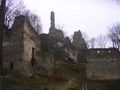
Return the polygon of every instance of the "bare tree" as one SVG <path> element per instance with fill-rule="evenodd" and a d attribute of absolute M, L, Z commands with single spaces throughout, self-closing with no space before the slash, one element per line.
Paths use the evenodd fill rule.
<path fill-rule="evenodd" d="M 82 32 L 83 39 L 84 39 L 88 48 L 90 47 L 89 44 L 89 37 L 86 32 Z"/>
<path fill-rule="evenodd" d="M 95 38 L 91 38 L 89 41 L 89 47 L 94 48 L 95 48 L 96 43 L 96 39 Z"/>
<path fill-rule="evenodd" d="M 56 29 L 61 30 L 62 30 L 62 31 L 64 35 L 64 37 L 67 37 L 67 33 L 64 29 L 64 25 L 58 24 L 56 24 L 55 27 Z"/>
<path fill-rule="evenodd" d="M 114 24 L 111 28 L 109 28 L 108 36 L 111 41 L 114 48 L 116 48 L 120 49 L 120 23 L 118 23 Z"/>
<path fill-rule="evenodd" d="M 42 31 L 42 27 L 41 20 L 39 16 L 31 12 L 29 11 L 31 10 L 27 10 L 24 5 L 22 1 L 18 0 L 17 2 L 14 0 L 7 0 L 6 3 L 5 14 L 5 18 L 4 22 L 6 29 L 12 28 L 11 27 L 13 22 L 16 16 L 22 15 L 26 16 L 26 17 L 30 22 L 30 23 L 34 29 L 37 33 L 41 33 Z"/>
<path fill-rule="evenodd" d="M 107 42 L 107 38 L 105 36 L 101 35 L 96 38 L 96 43 L 98 48 L 106 48 Z"/>
<path fill-rule="evenodd" d="M 18 11 L 17 15 L 18 14 L 17 16 L 22 15 L 24 15 L 28 20 L 36 32 L 39 34 L 42 32 L 42 25 L 41 20 L 39 16 L 31 12 L 29 11 L 31 10 L 25 10 L 21 12 Z"/>
<path fill-rule="evenodd" d="M 56 24 L 55 27 L 56 29 L 63 30 L 64 26 L 65 25 Z"/>
<path fill-rule="evenodd" d="M 22 15 L 26 17 L 26 18 L 30 23 L 35 31 L 39 34 L 42 32 L 42 25 L 41 20 L 39 16 L 33 13 L 29 10 L 28 9 L 25 9 L 21 10 L 16 10 L 15 15 L 15 16 L 19 16 Z"/>
<path fill-rule="evenodd" d="M 17 10 L 20 10 L 18 11 L 23 10 L 24 6 L 22 2 L 18 0 L 18 2 L 17 4 L 15 0 L 6 0 L 5 14 L 4 24 L 5 28 L 5 29 L 9 29 L 12 25 L 13 20 L 14 22 L 14 17 L 17 15 L 15 14 Z"/>
<path fill-rule="evenodd" d="M 13 11 L 15 10 L 15 6 L 14 8 L 12 0 L 0 0 L 0 72 L 2 75 L 2 71 L 3 65 L 2 67 L 3 63 L 3 32 L 4 30 L 8 30 L 9 26 L 10 28 L 10 22 L 12 21 L 13 15 Z"/>

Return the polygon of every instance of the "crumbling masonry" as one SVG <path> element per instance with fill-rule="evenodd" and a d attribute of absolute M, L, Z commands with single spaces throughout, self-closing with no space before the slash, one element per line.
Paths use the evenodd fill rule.
<path fill-rule="evenodd" d="M 88 49 L 85 40 L 84 40 L 80 31 L 74 33 L 72 43 L 69 38 L 70 37 L 64 37 L 63 31 L 55 28 L 55 16 L 54 12 L 51 12 L 51 18 L 50 16 L 51 22 L 51 26 L 48 34 L 42 34 L 38 35 L 32 27 L 27 19 L 23 16 L 16 17 L 13 25 L 10 31 L 5 31 L 4 35 L 3 50 L 3 61 L 4 59 L 3 66 L 4 70 L 9 71 L 13 70 L 17 72 L 21 75 L 27 76 L 31 76 L 34 74 L 51 75 L 55 64 L 58 58 L 61 60 L 69 62 L 80 63 L 84 63 L 84 64 L 86 68 L 86 78 L 94 80 L 103 80 L 120 79 L 120 54 L 119 50 L 111 48 L 107 49 L 99 48 L 101 49 Z"/>

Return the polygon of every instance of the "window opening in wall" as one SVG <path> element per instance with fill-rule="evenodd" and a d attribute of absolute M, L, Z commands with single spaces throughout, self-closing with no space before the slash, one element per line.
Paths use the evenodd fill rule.
<path fill-rule="evenodd" d="M 34 57 L 34 53 L 35 49 L 33 46 L 32 51 L 32 57 Z"/>
<path fill-rule="evenodd" d="M 108 52 L 111 53 L 111 51 Z"/>
<path fill-rule="evenodd" d="M 99 52 L 101 51 L 97 50 L 97 54 L 101 53 Z"/>
<path fill-rule="evenodd" d="M 35 60 L 32 56 L 31 63 L 31 65 L 34 66 L 35 62 Z"/>
<path fill-rule="evenodd" d="M 13 69 L 14 67 L 13 63 L 10 63 L 10 69 Z"/>
<path fill-rule="evenodd" d="M 35 48 L 33 46 L 32 51 L 32 56 L 31 60 L 31 64 L 33 67 L 35 63 L 34 52 Z"/>

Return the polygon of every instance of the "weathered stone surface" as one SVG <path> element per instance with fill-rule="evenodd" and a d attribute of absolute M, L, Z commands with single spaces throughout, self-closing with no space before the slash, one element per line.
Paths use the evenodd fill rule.
<path fill-rule="evenodd" d="M 55 28 L 55 17 L 54 12 L 51 12 L 51 19 L 50 17 L 51 21 L 51 25 L 49 31 L 47 43 L 48 43 L 48 50 L 49 52 L 53 52 L 54 54 L 56 47 L 57 49 L 57 45 L 59 47 L 60 46 L 61 48 L 61 44 L 63 46 L 62 44 L 64 39 L 64 36 L 63 31 Z"/>
<path fill-rule="evenodd" d="M 73 42 L 72 43 L 74 47 L 79 49 L 83 49 L 87 48 L 87 47 L 86 43 L 82 36 L 80 29 L 78 32 L 76 32 L 78 31 L 74 32 L 73 38 Z"/>
<path fill-rule="evenodd" d="M 33 51 L 32 50 L 34 47 L 36 50 L 40 50 L 40 41 L 36 33 L 33 29 L 31 25 L 29 23 L 24 16 L 20 16 L 15 19 L 10 35 L 9 39 L 6 35 L 4 38 L 4 42 L 3 47 L 4 45 L 3 52 L 3 57 L 4 61 L 3 63 L 4 69 L 12 69 L 16 71 L 17 71 L 23 75 L 30 76 L 32 75 L 32 69 L 31 71 L 32 67 L 31 63 L 32 55 Z"/>
<path fill-rule="evenodd" d="M 41 43 L 41 48 L 42 52 L 48 52 L 48 40 L 49 34 L 41 34 L 39 35 Z"/>
<path fill-rule="evenodd" d="M 120 65 L 120 51 L 116 49 L 102 49 L 104 48 L 96 49 L 87 49 L 86 43 L 82 36 L 81 32 L 79 31 L 74 33 L 73 40 L 72 44 L 69 38 L 64 38 L 64 34 L 63 34 L 62 30 L 55 29 L 55 26 L 54 13 L 51 13 L 51 25 L 50 29 L 49 34 L 41 34 L 39 37 L 37 34 L 33 29 L 29 22 L 26 20 L 24 16 L 17 17 L 13 25 L 12 29 L 9 33 L 9 37 L 4 34 L 3 51 L 3 67 L 4 69 L 13 70 L 17 71 L 20 75 L 27 76 L 32 76 L 33 74 L 48 75 L 52 75 L 53 70 L 55 62 L 58 60 L 62 62 L 63 61 L 68 60 L 73 61 L 80 65 L 85 64 L 86 68 L 86 75 L 88 79 L 97 80 L 103 80 L 120 79 L 120 69 L 119 71 Z M 54 53 L 51 52 L 53 51 Z"/>
<path fill-rule="evenodd" d="M 87 78 L 93 80 L 116 80 L 120 79 L 120 70 L 118 70 L 120 67 L 120 62 L 112 62 L 104 63 L 106 62 L 103 63 L 98 62 L 94 63 L 87 63 Z"/>
<path fill-rule="evenodd" d="M 71 47 L 72 45 L 71 41 L 69 37 L 65 37 L 64 40 L 64 46 L 67 47 Z"/>
<path fill-rule="evenodd" d="M 53 11 L 51 13 L 51 18 L 50 16 L 51 22 L 51 28 L 55 28 L 55 15 Z"/>
<path fill-rule="evenodd" d="M 49 37 L 52 38 L 57 39 L 59 41 L 63 41 L 64 37 L 63 31 L 61 30 L 59 30 L 54 28 L 50 28 L 49 33 Z"/>
<path fill-rule="evenodd" d="M 47 75 L 51 76 L 53 72 L 54 64 L 54 55 L 48 52 L 43 52 L 45 53 L 38 53 L 39 56 L 36 62 L 35 69 L 35 73 L 42 75 Z"/>
<path fill-rule="evenodd" d="M 90 48 L 89 53 L 87 60 L 87 65 L 86 63 L 87 68 L 86 72 L 87 76 L 88 79 L 95 80 L 116 80 L 120 79 L 120 69 L 119 71 L 120 65 L 120 52 L 116 49 L 91 49 Z"/>
<path fill-rule="evenodd" d="M 59 48 L 59 47 L 58 43 L 63 43 L 64 38 L 64 34 L 63 34 L 62 30 L 58 30 L 53 28 L 50 28 L 48 40 L 48 49 L 49 51 L 54 53 L 56 48 Z M 58 47 L 57 47 L 57 46 L 58 46 Z"/>
<path fill-rule="evenodd" d="M 78 61 L 77 56 L 78 58 L 78 51 L 74 49 L 66 48 L 65 51 L 67 53 L 67 57 L 65 58 L 71 58 L 69 59 L 74 60 L 72 61 L 77 63 Z"/>

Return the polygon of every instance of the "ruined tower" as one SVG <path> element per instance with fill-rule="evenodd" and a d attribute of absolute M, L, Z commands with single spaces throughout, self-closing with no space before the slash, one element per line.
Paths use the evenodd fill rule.
<path fill-rule="evenodd" d="M 20 16 L 16 17 L 12 27 L 11 29 L 12 29 L 10 33 L 10 37 L 6 37 L 4 34 L 4 40 L 3 45 L 4 43 L 3 47 L 4 45 L 3 49 L 4 49 L 3 55 L 4 63 L 3 61 L 4 67 L 4 69 L 13 70 L 17 72 L 21 75 L 26 76 L 32 76 L 33 74 L 33 67 L 34 61 L 36 58 L 36 51 L 40 51 L 41 47 L 40 49 L 40 43 L 41 45 L 39 38 L 37 34 L 33 29 L 31 25 L 28 21 L 25 16 Z"/>
<path fill-rule="evenodd" d="M 73 42 L 72 43 L 75 48 L 79 49 L 83 49 L 87 48 L 86 42 L 85 41 L 80 30 L 79 30 L 75 32 L 74 33 L 73 38 Z"/>
<path fill-rule="evenodd" d="M 51 36 L 53 40 L 53 38 L 58 40 L 55 41 L 63 41 L 64 35 L 62 31 L 63 30 L 56 29 L 55 26 L 55 15 L 53 11 L 52 10 L 50 18 L 51 20 L 51 25 L 49 31 L 49 36 L 51 39 Z"/>
<path fill-rule="evenodd" d="M 63 31 L 55 28 L 55 15 L 53 11 L 50 13 L 51 25 L 49 30 L 48 43 L 47 41 L 48 45 L 48 48 L 50 52 L 53 51 L 53 53 L 55 49 L 57 44 L 60 43 L 62 43 L 64 38 L 64 36 Z"/>
<path fill-rule="evenodd" d="M 51 13 L 51 18 L 50 16 L 51 22 L 51 28 L 55 28 L 55 15 L 53 11 Z"/>

